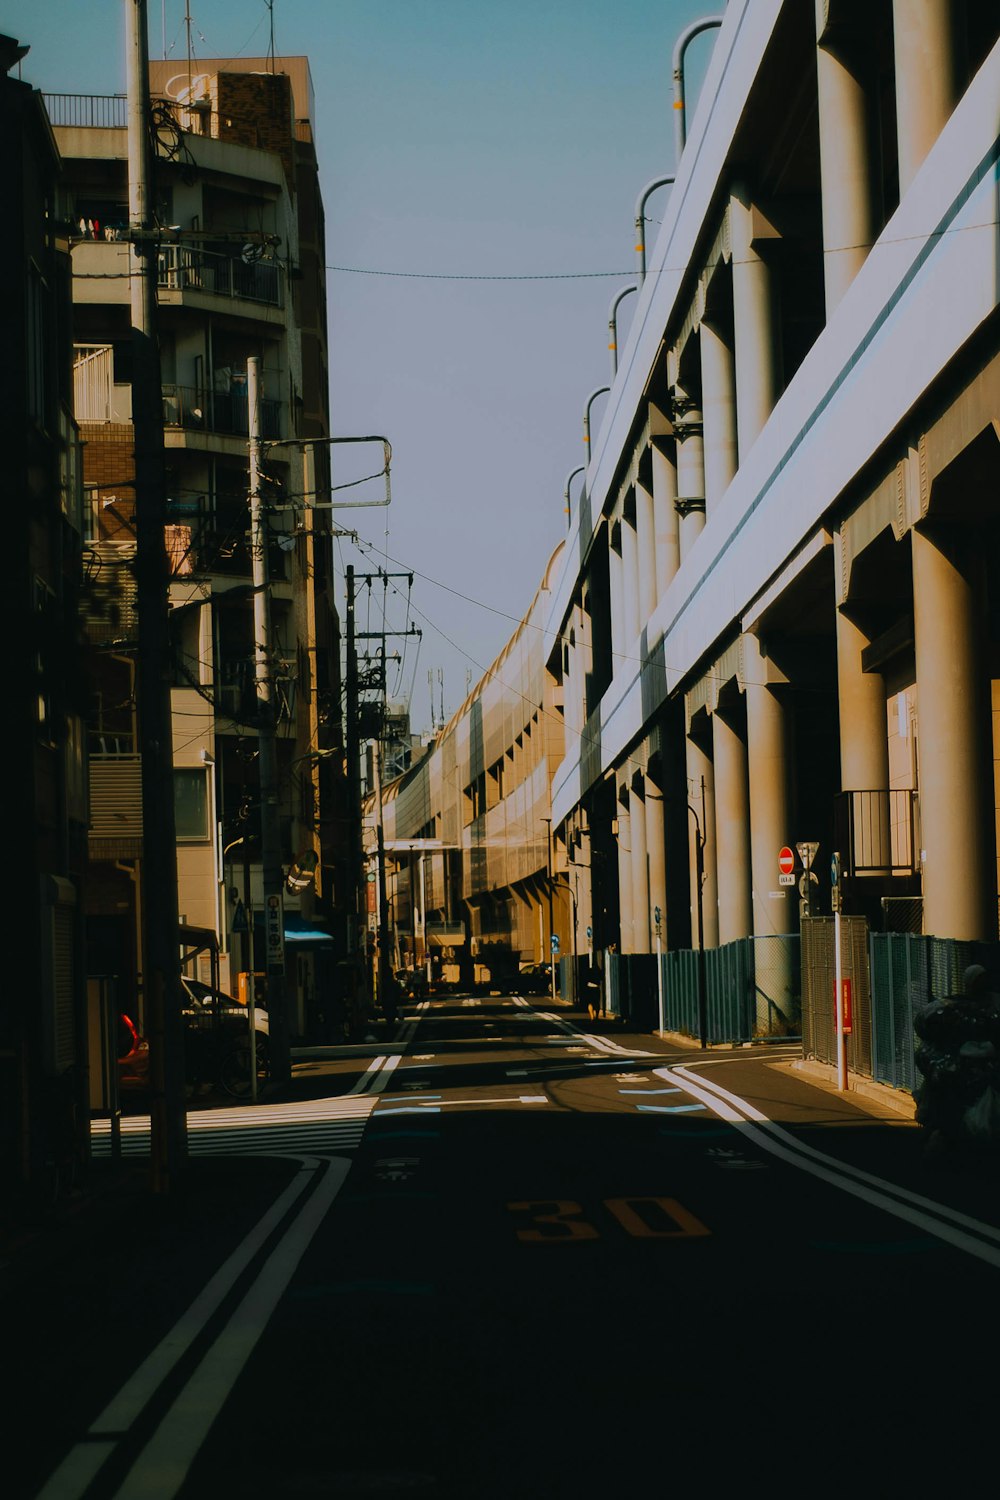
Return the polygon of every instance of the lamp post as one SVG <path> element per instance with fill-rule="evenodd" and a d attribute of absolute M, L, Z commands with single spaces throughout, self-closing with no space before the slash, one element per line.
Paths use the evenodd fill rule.
<path fill-rule="evenodd" d="M 548 903 L 550 958 L 551 998 L 555 1002 L 555 959 L 553 885 L 551 825 L 551 818 L 544 817 L 540 820 L 545 823 L 547 831 L 546 860 Z"/>
<path fill-rule="evenodd" d="M 691 24 L 682 32 L 675 45 L 673 56 L 673 86 L 674 94 L 673 105 L 674 115 L 676 160 L 679 164 L 686 140 L 686 111 L 684 73 L 684 57 L 688 44 L 698 35 L 705 30 L 721 26 L 724 19 L 723 15 L 703 18 Z"/>
<path fill-rule="evenodd" d="M 610 392 L 610 387 L 604 386 L 598 388 L 593 391 L 586 402 L 584 420 L 584 442 L 586 446 L 588 463 L 590 456 L 591 430 L 591 406 L 598 396 Z"/>
<path fill-rule="evenodd" d="M 648 198 L 660 187 L 672 184 L 674 180 L 674 175 L 665 175 L 652 180 L 642 189 L 637 200 L 635 216 L 636 243 L 635 248 L 639 258 L 638 283 L 641 288 L 646 274 L 645 211 Z"/>
<path fill-rule="evenodd" d="M 585 472 L 586 465 L 579 465 L 572 470 L 567 477 L 565 484 L 564 491 L 565 511 L 567 518 L 567 527 L 570 523 L 571 508 L 570 493 L 570 486 L 573 480 L 577 475 Z"/>
<path fill-rule="evenodd" d="M 609 313 L 609 349 L 611 357 L 611 376 L 613 381 L 617 374 L 618 365 L 617 354 L 617 309 L 626 296 L 638 291 L 638 284 L 630 284 L 619 291 L 612 301 Z"/>
<path fill-rule="evenodd" d="M 700 1047 L 707 1048 L 707 1016 L 705 970 L 704 923 L 703 910 L 704 856 L 705 838 L 696 808 L 688 801 L 688 809 L 695 821 L 695 868 L 696 904 L 698 931 L 698 1019 Z M 701 778 L 702 799 L 704 804 L 704 778 Z"/>

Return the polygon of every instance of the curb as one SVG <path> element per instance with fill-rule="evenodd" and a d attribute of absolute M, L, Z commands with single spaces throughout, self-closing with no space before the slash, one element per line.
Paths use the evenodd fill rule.
<path fill-rule="evenodd" d="M 911 1121 L 915 1120 L 916 1102 L 911 1094 L 903 1090 L 894 1088 L 856 1074 L 849 1074 L 847 1091 L 860 1106 L 863 1100 L 882 1109 L 868 1111 L 876 1117 L 885 1117 L 885 1112 Z M 788 1069 L 805 1076 L 807 1081 L 832 1092 L 839 1093 L 836 1084 L 837 1072 L 834 1066 L 811 1059 L 801 1059 L 786 1063 L 768 1064 L 773 1067 Z"/>

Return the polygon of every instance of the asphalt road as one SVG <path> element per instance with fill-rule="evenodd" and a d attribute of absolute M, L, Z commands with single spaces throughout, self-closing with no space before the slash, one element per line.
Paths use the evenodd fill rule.
<path fill-rule="evenodd" d="M 993 1429 L 994 1378 L 972 1377 L 995 1338 L 1000 1242 L 996 1163 L 986 1159 L 929 1166 L 915 1125 L 809 1084 L 795 1068 L 796 1048 L 683 1051 L 651 1037 L 625 1036 L 534 999 L 428 1001 L 362 1056 L 332 1049 L 299 1058 L 288 1101 L 191 1116 L 192 1182 L 181 1211 L 116 1221 L 117 1298 L 107 1287 L 108 1239 L 92 1229 L 43 1320 L 14 1321 L 30 1379 L 50 1371 L 44 1425 L 26 1401 L 17 1434 L 33 1493 L 51 1500 L 215 1496 L 448 1497 L 657 1495 L 734 1486 L 772 1492 L 896 1494 L 929 1471 L 928 1426 L 956 1434 Z M 105 1287 L 104 1317 L 68 1327 L 85 1278 L 93 1296 Z M 132 1120 L 125 1147 L 141 1163 L 143 1121 Z"/>

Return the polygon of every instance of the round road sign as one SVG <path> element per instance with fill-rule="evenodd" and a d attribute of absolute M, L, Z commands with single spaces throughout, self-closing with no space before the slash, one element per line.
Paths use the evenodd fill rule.
<path fill-rule="evenodd" d="M 790 847 L 784 846 L 779 850 L 778 861 L 779 869 L 782 874 L 791 874 L 795 866 L 795 855 Z"/>

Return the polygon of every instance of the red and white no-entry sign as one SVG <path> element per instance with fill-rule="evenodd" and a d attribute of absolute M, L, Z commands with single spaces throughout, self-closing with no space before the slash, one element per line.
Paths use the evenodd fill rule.
<path fill-rule="evenodd" d="M 790 847 L 784 846 L 779 850 L 778 860 L 779 870 L 782 875 L 789 875 L 793 873 L 795 864 L 795 855 Z"/>

